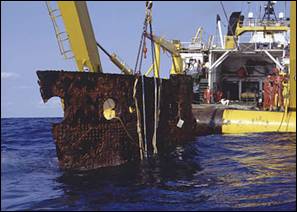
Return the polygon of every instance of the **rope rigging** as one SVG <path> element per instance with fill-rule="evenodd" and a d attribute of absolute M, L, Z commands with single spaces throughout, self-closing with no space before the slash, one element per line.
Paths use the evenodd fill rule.
<path fill-rule="evenodd" d="M 156 154 L 158 153 L 157 146 L 157 132 L 159 120 L 160 110 L 160 100 L 161 86 L 161 82 L 159 72 L 159 64 L 156 64 L 157 62 L 155 51 L 155 46 L 153 40 L 151 40 L 152 58 L 153 67 L 154 71 L 154 91 L 155 97 L 154 95 L 155 100 L 154 109 L 155 107 L 154 116 L 154 132 L 152 140 L 153 149 L 153 153 Z M 153 37 L 153 32 L 152 28 L 151 15 L 150 18 L 148 20 L 149 22 L 150 36 Z M 159 79 L 159 86 L 158 88 L 158 84 L 157 79 Z"/>
<path fill-rule="evenodd" d="M 139 144 L 144 142 L 144 149 L 143 147 L 144 152 L 141 152 L 141 156 L 148 157 L 148 147 L 146 131 L 146 115 L 145 92 L 145 81 L 144 76 L 141 72 L 142 64 L 143 59 L 146 59 L 147 48 L 146 47 L 146 36 L 149 26 L 149 33 L 152 38 L 153 33 L 152 26 L 152 1 L 146 1 L 146 5 L 145 18 L 143 26 L 143 30 L 138 50 L 136 62 L 135 67 L 136 80 L 134 88 L 134 94 L 136 94 L 136 87 L 139 77 L 141 77 L 142 87 L 142 98 L 143 106 L 142 110 L 143 114 L 142 118 L 144 138 L 142 141 L 141 121 L 139 108 L 137 108 L 138 111 L 137 116 L 139 140 Z M 161 82 L 159 74 L 159 64 L 156 64 L 157 59 L 156 58 L 155 50 L 154 41 L 151 40 L 151 52 L 154 74 L 154 97 L 155 101 L 154 108 L 155 108 L 154 115 L 154 132 L 152 140 L 153 152 L 155 154 L 158 152 L 157 147 L 157 132 L 159 119 L 160 109 L 160 100 L 161 86 Z M 135 97 L 135 104 L 137 105 L 137 100 Z M 159 79 L 159 83 L 157 82 L 157 78 Z"/>

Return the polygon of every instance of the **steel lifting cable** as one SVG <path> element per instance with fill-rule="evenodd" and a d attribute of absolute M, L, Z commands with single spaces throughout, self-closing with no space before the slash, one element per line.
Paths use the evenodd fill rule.
<path fill-rule="evenodd" d="M 136 79 L 134 83 L 133 90 L 133 98 L 135 102 L 136 111 L 137 119 L 137 130 L 139 143 L 140 159 L 143 160 L 143 150 L 144 152 L 143 145 L 142 133 L 141 126 L 141 119 L 140 112 L 137 99 L 136 94 L 136 89 L 138 82 L 139 78 L 140 77 L 136 76 Z"/>
<path fill-rule="evenodd" d="M 139 70 L 137 71 L 137 75 L 134 83 L 133 92 L 133 98 L 135 102 L 136 111 L 137 119 L 137 131 L 139 140 L 140 158 L 142 161 L 143 159 L 144 152 L 143 143 L 142 131 L 141 120 L 141 115 L 139 107 L 137 98 L 136 96 L 137 86 L 139 78 L 139 74 L 141 74 L 140 70 L 141 70 L 142 61 L 143 53 L 143 44 L 144 46 L 143 37 L 143 33 L 141 39 L 141 40 L 138 53 L 137 59 L 135 67 L 135 71 L 137 70 L 138 62 L 140 54 L 141 54 L 141 56 L 139 66 Z M 142 49 L 142 53 L 140 52 Z M 146 134 L 144 137 L 146 138 Z M 145 131 L 144 133 L 146 133 Z"/>
<path fill-rule="evenodd" d="M 145 98 L 145 88 L 144 75 L 141 75 L 142 81 L 142 97 L 143 105 L 142 103 L 143 109 L 143 124 L 144 130 L 143 128 L 144 134 L 144 154 L 147 159 L 148 155 L 147 149 L 148 151 L 147 144 L 147 140 L 146 123 L 146 115 Z"/>
<path fill-rule="evenodd" d="M 133 75 L 134 74 L 135 74 L 137 70 L 139 58 L 141 52 L 140 52 L 142 48 L 143 44 L 143 42 L 144 38 L 143 33 L 142 33 L 140 42 L 137 55 L 135 67 Z"/>
<path fill-rule="evenodd" d="M 149 22 L 150 28 L 150 32 L 152 36 L 151 16 L 152 1 L 146 1 L 146 14 L 144 26 L 143 35 L 144 41 L 143 39 L 142 55 L 140 59 L 140 66 L 141 68 L 142 58 L 143 60 L 144 51 L 146 47 L 145 35 L 147 31 L 147 25 Z M 146 120 L 145 93 L 145 86 L 144 75 L 142 75 L 142 90 L 143 110 L 143 115 L 144 135 L 144 149 L 145 157 L 148 157 L 148 148 L 147 139 L 146 124 Z M 151 41 L 152 47 L 152 62 L 154 62 L 154 47 L 152 42 Z M 155 154 L 157 151 L 156 146 L 156 142 L 153 142 L 154 152 Z M 155 74 L 154 76 L 155 88 L 155 92 L 157 91 L 156 87 L 156 83 Z M 155 136 L 156 130 L 156 122 L 155 124 L 154 137 L 157 137 Z M 155 101 L 157 101 L 156 94 L 155 95 Z M 156 112 L 156 102 L 155 104 L 155 114 Z M 156 115 L 155 117 L 155 123 L 156 121 Z M 139 71 L 140 73 L 140 68 Z"/>
<path fill-rule="evenodd" d="M 145 98 L 145 86 L 144 77 L 145 76 L 141 75 L 142 85 L 142 97 L 143 105 L 142 103 L 143 109 L 143 124 L 144 140 L 144 155 L 147 159 L 148 156 L 147 153 L 147 140 L 146 123 L 146 115 Z M 141 54 L 139 68 L 138 73 L 142 74 L 141 73 L 141 70 L 142 62 L 144 54 L 144 49 L 146 44 L 144 38 L 143 42 Z M 144 32 L 143 35 L 144 37 Z M 146 28 L 145 29 L 146 31 Z"/>
<path fill-rule="evenodd" d="M 158 152 L 157 145 L 157 132 L 159 120 L 160 108 L 160 96 L 161 90 L 160 92 L 161 87 L 161 83 L 160 83 L 158 88 L 158 85 L 156 76 L 154 73 L 154 87 L 155 99 L 155 103 L 154 108 L 155 106 L 154 119 L 154 132 L 152 140 L 153 152 L 155 154 L 159 153 Z M 160 64 L 156 64 L 157 61 L 155 52 L 154 43 L 151 39 L 152 57 L 152 61 L 154 69 L 154 72 L 157 72 L 158 80 L 159 78 L 159 74 L 158 65 Z M 150 36 L 153 37 L 152 32 L 152 27 L 151 20 L 149 24 L 150 28 Z M 158 70 L 155 70 L 156 69 Z"/>
<path fill-rule="evenodd" d="M 134 68 L 135 72 L 136 72 L 138 65 L 138 60 L 139 62 L 140 53 L 143 57 L 143 47 L 145 44 L 145 36 L 144 36 L 147 30 L 147 12 L 146 13 L 143 25 L 143 31 L 142 33 L 140 42 L 138 50 L 136 62 L 135 66 L 135 70 Z M 139 68 L 138 74 L 140 73 L 140 69 L 142 68 Z M 141 63 L 140 61 L 140 65 L 141 67 Z M 145 9 L 147 10 L 147 8 Z"/>
<path fill-rule="evenodd" d="M 141 69 L 143 57 L 144 55 L 144 51 L 146 47 L 145 35 L 147 31 L 147 25 L 149 22 L 150 30 L 150 34 L 152 38 L 151 12 L 152 3 L 150 2 L 146 2 L 146 15 L 144 23 L 143 30 L 139 47 L 136 61 L 135 70 L 139 74 L 141 75 L 142 85 L 143 116 L 144 146 L 144 155 L 147 159 L 148 155 L 148 149 L 146 131 L 146 118 L 145 95 L 145 82 L 144 77 L 141 73 Z M 158 124 L 159 120 L 160 108 L 161 81 L 160 80 L 159 86 L 159 90 L 157 80 L 155 74 L 154 75 L 155 100 L 154 128 L 154 133 L 152 141 L 154 155 L 158 152 L 156 142 Z M 157 72 L 159 79 L 159 75 L 158 64 L 154 66 L 156 59 L 155 50 L 153 41 L 151 41 L 152 55 L 152 61 L 154 69 L 154 72 Z M 138 125 L 139 127 L 140 121 L 140 115 L 136 97 L 136 87 L 138 80 L 138 78 L 137 78 L 134 85 L 134 92 L 133 97 L 134 97 L 137 109 L 137 119 Z M 141 128 L 138 127 L 138 133 L 140 135 Z M 142 157 L 142 151 L 141 153 L 141 159 Z M 139 62 L 139 66 L 138 66 L 138 62 Z M 139 139 L 139 141 L 141 140 L 143 139 Z M 141 149 L 141 144 L 140 147 Z"/>
<path fill-rule="evenodd" d="M 143 117 L 143 125 L 144 141 L 144 155 L 146 158 L 148 157 L 147 152 L 147 143 L 146 120 L 146 115 L 145 98 L 145 87 L 144 76 L 141 73 L 141 69 L 142 63 L 144 52 L 145 44 L 145 40 L 143 40 L 142 50 L 141 52 L 140 63 L 138 73 L 140 73 L 141 74 L 142 88 L 142 101 Z"/>
<path fill-rule="evenodd" d="M 147 157 L 147 153 L 146 126 L 145 105 L 145 95 L 144 82 L 144 78 L 145 77 L 141 76 L 142 81 L 142 92 L 143 108 L 143 112 L 144 140 L 144 148 L 143 150 L 143 145 L 141 121 L 141 116 L 140 112 L 136 95 L 136 88 L 138 83 L 139 77 L 141 74 L 141 70 L 142 62 L 144 54 L 144 49 L 146 44 L 145 41 L 145 34 L 147 30 L 147 10 L 146 12 L 146 16 L 144 21 L 143 30 L 137 56 L 135 67 L 135 71 L 138 75 L 136 78 L 134 85 L 133 92 L 133 97 L 135 102 L 137 114 L 137 130 L 139 138 L 140 158 L 143 159 L 143 153 L 145 157 Z M 138 67 L 138 72 L 137 70 Z"/>

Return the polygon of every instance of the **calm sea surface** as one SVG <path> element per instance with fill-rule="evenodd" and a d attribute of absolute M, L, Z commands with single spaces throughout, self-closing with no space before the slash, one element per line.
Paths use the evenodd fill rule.
<path fill-rule="evenodd" d="M 182 146 L 178 146 L 170 159 L 165 160 L 157 159 L 144 162 L 140 164 L 128 164 L 120 167 L 100 169 L 96 171 L 81 173 L 74 173 L 64 172 L 59 169 L 55 148 L 51 132 L 51 124 L 62 120 L 58 118 L 19 118 L 17 119 L 1 119 L 1 210 L 292 210 L 296 210 L 296 133 L 290 134 L 271 133 L 267 134 L 255 134 L 231 136 L 221 135 L 212 135 L 199 137 L 192 143 Z"/>

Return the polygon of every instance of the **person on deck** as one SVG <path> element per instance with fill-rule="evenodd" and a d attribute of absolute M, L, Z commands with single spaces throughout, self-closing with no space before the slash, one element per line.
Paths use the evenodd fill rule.
<path fill-rule="evenodd" d="M 272 111 L 273 107 L 273 96 L 274 98 L 273 91 L 273 82 L 274 84 L 273 77 L 270 75 L 268 75 L 266 79 L 264 81 L 264 99 L 263 108 L 264 110 L 268 110 Z"/>
<path fill-rule="evenodd" d="M 212 92 L 210 88 L 209 87 L 208 85 L 207 89 L 204 90 L 204 97 L 203 95 L 204 99 L 204 103 L 210 104 L 211 102 Z"/>
<path fill-rule="evenodd" d="M 283 82 L 285 78 L 283 72 L 278 72 L 277 76 L 275 78 L 275 83 L 274 81 L 275 86 L 274 101 L 274 110 L 276 110 L 280 109 L 280 111 L 284 111 L 284 105 L 283 88 Z"/>

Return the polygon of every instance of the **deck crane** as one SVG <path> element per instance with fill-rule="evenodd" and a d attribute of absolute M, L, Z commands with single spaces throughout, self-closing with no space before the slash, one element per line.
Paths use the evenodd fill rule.
<path fill-rule="evenodd" d="M 202 37 L 203 29 L 202 27 L 198 27 L 198 28 L 195 35 L 192 40 L 192 44 L 196 43 L 200 43 L 201 45 L 202 41 Z"/>
<path fill-rule="evenodd" d="M 123 62 L 118 57 L 115 53 L 109 54 L 98 42 L 97 45 L 109 58 L 124 74 L 131 75 L 133 72 L 134 71 Z"/>
<path fill-rule="evenodd" d="M 238 41 L 239 36 L 247 32 L 263 32 L 269 34 L 277 32 L 285 32 L 289 31 L 289 27 L 288 26 L 275 24 L 274 22 L 275 21 L 270 19 L 271 12 L 271 8 L 270 10 L 266 10 L 262 20 L 252 20 L 252 22 L 247 25 L 244 24 L 244 16 L 241 15 L 241 12 L 233 12 L 230 17 L 228 25 L 228 31 L 226 36 L 225 37 L 225 49 L 233 49 L 235 48 Z M 267 7 L 273 7 L 273 3 L 269 0 L 266 6 Z M 267 22 L 270 23 L 268 26 L 263 23 Z"/>
<path fill-rule="evenodd" d="M 99 45 L 99 47 L 120 70 L 125 74 L 132 74 L 132 69 L 128 67 L 125 63 L 121 61 L 115 53 L 110 54 L 101 46 L 97 43 L 95 37 L 91 22 L 88 11 L 87 5 L 85 1 L 57 1 L 58 9 L 51 9 L 50 2 L 46 2 L 47 7 L 54 26 L 55 31 L 61 53 L 65 58 L 69 58 L 66 54 L 71 51 L 76 62 L 79 71 L 83 71 L 87 69 L 91 72 L 102 72 L 102 68 L 101 64 L 98 50 L 97 46 Z M 64 25 L 66 32 L 60 32 L 56 19 L 61 16 L 62 17 Z M 68 40 L 70 45 L 71 50 L 65 50 L 64 44 L 63 42 Z M 56 15 L 59 11 L 61 15 Z"/>
<path fill-rule="evenodd" d="M 161 46 L 161 47 L 172 55 L 172 66 L 170 70 L 170 74 L 174 74 L 172 75 L 179 74 L 184 74 L 183 69 L 183 62 L 179 51 L 181 47 L 181 44 L 179 40 L 174 40 L 171 42 L 161 37 L 155 35 L 151 35 L 147 33 L 146 32 L 145 36 L 152 41 L 157 45 Z"/>
<path fill-rule="evenodd" d="M 160 77 L 159 71 L 160 69 L 160 45 L 156 43 L 154 43 L 154 52 L 155 54 L 154 63 L 153 63 L 145 74 L 146 77 L 148 77 L 152 71 L 153 69 L 154 71 L 154 76 L 158 78 Z"/>

